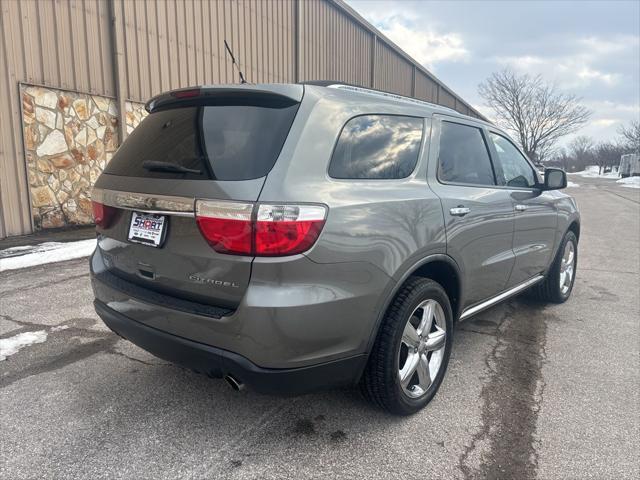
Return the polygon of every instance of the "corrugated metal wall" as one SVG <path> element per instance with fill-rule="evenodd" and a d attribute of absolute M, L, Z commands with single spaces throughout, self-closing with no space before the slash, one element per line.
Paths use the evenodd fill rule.
<path fill-rule="evenodd" d="M 122 95 L 134 101 L 143 101 L 163 91 L 186 86 L 208 83 L 233 83 L 238 81 L 238 75 L 225 53 L 224 38 L 228 41 L 241 65 L 247 79 L 252 83 L 269 82 L 293 82 L 295 75 L 294 49 L 295 35 L 295 2 L 288 0 L 257 1 L 253 0 L 186 0 L 178 2 L 114 0 L 116 28 L 121 34 L 121 41 L 125 63 L 124 67 L 126 79 Z"/>
<path fill-rule="evenodd" d="M 409 96 L 413 95 L 413 78 L 414 70 L 413 65 L 399 55 L 391 48 L 381 41 L 376 41 L 375 70 L 375 81 L 374 88 Z"/>
<path fill-rule="evenodd" d="M 107 2 L 100 0 L 71 1 L 1 0 L 0 96 L 0 237 L 31 232 L 31 221 L 22 137 L 21 104 L 19 93 L 19 82 L 54 86 L 59 88 L 111 96 L 115 95 L 110 43 L 108 6 Z"/>
<path fill-rule="evenodd" d="M 438 83 L 423 73 L 418 71 L 416 75 L 415 92 L 415 97 L 431 102 L 438 103 Z"/>
<path fill-rule="evenodd" d="M 319 0 L 312 0 L 299 2 L 299 27 L 300 31 L 299 60 L 299 81 L 327 79 L 370 87 L 372 78 L 371 74 L 372 54 L 372 35 L 349 17 L 344 11 L 336 7 L 331 3 Z"/>
<path fill-rule="evenodd" d="M 0 64 L 0 237 L 31 232 L 32 227 L 23 148 L 19 83 L 27 83 L 118 98 L 123 116 L 125 100 L 144 101 L 159 92 L 188 85 L 238 82 L 238 75 L 225 53 L 223 40 L 227 38 L 249 82 L 288 82 L 329 79 L 386 90 L 435 102 L 477 116 L 465 102 L 388 40 L 341 0 L 190 0 L 178 1 L 152 0 L 1 0 Z"/>

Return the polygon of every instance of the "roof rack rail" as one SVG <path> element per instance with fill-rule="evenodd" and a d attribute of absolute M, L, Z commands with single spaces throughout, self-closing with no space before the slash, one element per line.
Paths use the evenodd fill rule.
<path fill-rule="evenodd" d="M 393 93 L 379 90 L 362 87 L 340 83 L 332 83 L 325 86 L 328 88 L 332 88 L 344 90 L 348 90 L 360 93 L 380 96 L 402 101 L 443 109 L 462 115 L 461 113 L 448 107 L 414 98 Z"/>

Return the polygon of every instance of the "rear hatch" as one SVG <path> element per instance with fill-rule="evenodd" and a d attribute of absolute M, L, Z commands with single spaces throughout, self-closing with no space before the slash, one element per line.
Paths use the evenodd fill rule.
<path fill-rule="evenodd" d="M 230 255 L 216 252 L 203 236 L 196 221 L 194 207 L 196 199 L 212 199 L 243 202 L 257 202 L 266 176 L 277 160 L 295 117 L 303 92 L 301 85 L 263 87 L 255 86 L 224 88 L 218 87 L 176 91 L 153 99 L 147 106 L 152 111 L 121 146 L 96 183 L 93 196 L 100 251 L 106 268 L 105 276 L 128 289 L 133 296 L 147 297 L 160 294 L 176 297 L 176 304 L 213 306 L 232 310 L 237 307 L 249 283 L 253 257 L 249 255 Z"/>

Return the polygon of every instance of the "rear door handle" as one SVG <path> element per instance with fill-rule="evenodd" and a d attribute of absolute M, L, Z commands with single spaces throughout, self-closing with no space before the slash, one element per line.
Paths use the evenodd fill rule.
<path fill-rule="evenodd" d="M 460 207 L 451 208 L 449 213 L 453 216 L 460 216 L 460 217 L 464 216 L 469 213 L 470 213 L 471 209 L 467 207 L 463 207 L 459 206 Z"/>
<path fill-rule="evenodd" d="M 516 204 L 515 206 L 515 210 L 519 212 L 523 212 L 527 210 L 527 206 L 525 205 L 520 204 Z"/>

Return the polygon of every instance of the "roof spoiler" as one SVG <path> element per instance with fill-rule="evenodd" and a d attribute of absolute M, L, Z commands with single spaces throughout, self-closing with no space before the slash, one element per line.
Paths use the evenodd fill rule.
<path fill-rule="evenodd" d="M 151 98 L 145 105 L 145 109 L 150 113 L 162 108 L 177 104 L 198 104 L 208 100 L 213 102 L 217 99 L 230 99 L 261 100 L 277 100 L 294 103 L 298 103 L 302 100 L 304 89 L 303 85 L 285 84 L 266 84 L 252 85 L 244 84 L 239 85 L 199 86 L 189 87 L 170 91 Z"/>

